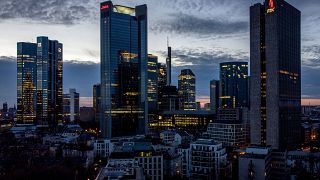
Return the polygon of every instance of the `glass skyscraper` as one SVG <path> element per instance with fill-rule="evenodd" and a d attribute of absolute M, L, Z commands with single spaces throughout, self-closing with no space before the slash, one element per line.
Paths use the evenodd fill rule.
<path fill-rule="evenodd" d="M 157 120 L 158 100 L 158 57 L 154 55 L 150 54 L 148 56 L 148 84 L 147 82 L 148 88 L 148 119 L 149 123 Z"/>
<path fill-rule="evenodd" d="M 48 125 L 52 127 L 62 122 L 63 112 L 63 103 L 62 86 L 63 58 L 62 54 L 63 50 L 62 44 L 55 40 L 49 40 L 48 37 L 37 37 L 37 124 Z"/>
<path fill-rule="evenodd" d="M 222 108 L 248 107 L 249 101 L 248 92 L 248 63 L 246 62 L 227 62 L 225 63 L 220 63 L 220 86 L 219 90 L 220 94 L 219 101 L 219 107 Z"/>
<path fill-rule="evenodd" d="M 284 0 L 269 0 L 262 4 L 258 3 L 250 7 L 250 61 L 251 65 L 250 92 L 250 109 L 251 131 L 251 144 L 270 145 L 272 148 L 281 150 L 298 148 L 300 136 L 301 87 L 301 12 Z"/>
<path fill-rule="evenodd" d="M 182 99 L 181 109 L 184 110 L 196 110 L 196 95 L 195 97 L 196 91 L 196 84 L 195 86 L 196 81 L 195 76 L 191 69 L 183 69 L 178 77 L 178 92 Z"/>
<path fill-rule="evenodd" d="M 147 5 L 137 6 L 134 8 L 117 5 L 113 5 L 112 1 L 107 1 L 100 4 L 101 18 L 100 26 L 101 36 L 101 89 L 102 105 L 100 125 L 101 132 L 102 137 L 109 138 L 120 136 L 134 135 L 139 134 L 145 134 L 147 130 L 148 115 L 147 80 L 148 71 L 147 70 L 148 55 L 147 48 Z"/>
<path fill-rule="evenodd" d="M 148 56 L 148 102 L 149 106 L 148 108 L 149 112 L 153 111 L 153 113 L 155 113 L 157 109 L 158 93 L 158 57 L 154 55 L 150 54 Z"/>
<path fill-rule="evenodd" d="M 37 77 L 36 79 L 37 73 L 36 63 L 37 59 L 36 57 L 37 55 L 37 45 L 34 43 L 19 42 L 17 45 L 17 119 L 19 123 L 35 123 L 36 119 L 36 98 L 37 92 L 36 94 Z"/>
<path fill-rule="evenodd" d="M 62 53 L 63 51 L 62 44 L 55 40 L 50 40 L 46 37 L 37 37 L 37 43 L 26 43 L 22 42 L 17 44 L 17 100 L 18 108 L 17 117 L 19 122 L 28 123 L 35 123 L 48 126 L 53 127 L 59 122 L 62 122 L 63 111 L 62 82 L 62 71 L 63 60 Z"/>
<path fill-rule="evenodd" d="M 163 87 L 167 85 L 167 69 L 166 64 L 158 63 L 158 88 L 159 88 Z"/>

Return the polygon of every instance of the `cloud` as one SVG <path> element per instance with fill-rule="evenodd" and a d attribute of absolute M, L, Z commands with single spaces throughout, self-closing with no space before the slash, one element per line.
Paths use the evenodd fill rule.
<path fill-rule="evenodd" d="M 205 49 L 201 47 L 197 48 L 197 47 L 192 48 L 180 47 L 182 48 L 177 48 L 172 51 L 173 60 L 172 61 L 173 66 L 172 71 L 172 75 L 173 83 L 177 85 L 177 78 L 181 70 L 187 68 L 192 70 L 196 76 L 196 88 L 197 96 L 204 96 L 209 95 L 209 84 L 210 80 L 215 79 L 219 79 L 219 64 L 223 62 L 245 61 L 247 62 L 249 60 L 247 52 L 235 51 L 229 52 L 231 51 L 227 49 L 223 49 L 215 47 L 210 49 Z M 163 56 L 167 55 L 165 51 L 157 52 Z"/>
<path fill-rule="evenodd" d="M 244 21 L 231 21 L 224 19 L 214 18 L 203 18 L 196 16 L 180 13 L 182 14 L 174 14 L 168 15 L 173 18 L 166 20 L 160 20 L 159 22 L 155 22 L 151 27 L 150 30 L 157 33 L 171 33 L 183 35 L 190 35 L 202 37 L 214 36 L 225 35 L 232 35 L 244 33 L 248 33 L 248 22 Z"/>
<path fill-rule="evenodd" d="M 302 65 L 303 67 L 307 67 L 313 69 L 320 69 L 320 45 L 316 44 L 314 45 L 304 46 L 302 49 Z"/>
<path fill-rule="evenodd" d="M 12 0 L 8 1 L 2 0 L 0 3 L 0 20 L 8 20 L 19 19 L 26 20 L 32 22 L 42 23 L 47 24 L 59 24 L 70 25 L 84 21 L 90 19 L 93 15 L 90 9 L 94 8 L 88 1 L 84 0 L 22 0 Z"/>
<path fill-rule="evenodd" d="M 0 61 L 5 61 L 14 62 L 16 59 L 16 57 L 10 56 L 0 56 Z"/>
<path fill-rule="evenodd" d="M 63 66 L 63 91 L 68 92 L 70 88 L 76 88 L 77 92 L 79 92 L 81 97 L 91 97 L 92 93 L 93 85 L 100 82 L 100 64 L 88 61 L 65 60 Z M 17 80 L 16 73 L 17 75 L 16 66 L 16 57 L 10 57 L 0 56 L 0 77 L 4 77 L 0 79 L 0 104 L 3 102 L 8 102 L 11 107 L 14 104 L 16 104 L 16 93 L 17 83 L 16 85 Z M 89 106 L 90 104 L 88 98 L 83 98 L 85 99 L 81 99 L 81 104 Z"/>
<path fill-rule="evenodd" d="M 218 67 L 221 62 L 243 61 L 248 61 L 249 59 L 248 54 L 249 56 L 248 52 L 238 51 L 230 51 L 229 49 L 225 49 L 216 47 L 210 48 L 196 47 L 192 48 L 182 47 L 180 48 L 174 49 L 172 52 L 173 61 L 173 65 L 177 67 L 192 66 L 194 67 L 201 66 L 208 68 L 209 67 Z M 163 56 L 167 55 L 165 51 L 159 51 L 159 53 Z"/>

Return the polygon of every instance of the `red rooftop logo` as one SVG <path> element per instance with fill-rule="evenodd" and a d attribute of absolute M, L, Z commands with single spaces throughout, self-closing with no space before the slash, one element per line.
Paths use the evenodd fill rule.
<path fill-rule="evenodd" d="M 101 10 L 105 9 L 109 9 L 109 5 L 102 5 L 101 8 Z"/>

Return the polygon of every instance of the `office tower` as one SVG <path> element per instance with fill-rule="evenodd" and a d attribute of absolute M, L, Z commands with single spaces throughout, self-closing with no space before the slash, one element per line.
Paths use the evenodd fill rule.
<path fill-rule="evenodd" d="M 163 87 L 167 85 L 167 69 L 165 64 L 159 63 L 158 64 L 158 85 L 159 89 L 161 87 Z"/>
<path fill-rule="evenodd" d="M 195 76 L 191 69 L 183 69 L 178 77 L 178 87 L 179 95 L 180 95 L 182 99 L 182 103 L 181 108 L 184 110 L 196 110 L 196 104 L 195 89 L 196 91 L 195 84 Z"/>
<path fill-rule="evenodd" d="M 79 98 L 79 93 L 76 92 L 76 89 L 70 89 L 69 92 L 69 94 L 63 94 L 63 110 L 64 118 L 63 118 L 65 122 L 70 123 L 78 122 L 80 119 L 80 115 Z"/>
<path fill-rule="evenodd" d="M 168 44 L 168 57 L 166 59 L 167 75 L 167 86 L 170 86 L 171 84 L 171 47 L 169 46 L 169 42 Z"/>
<path fill-rule="evenodd" d="M 219 81 L 217 80 L 211 80 L 210 83 L 210 110 L 216 113 L 217 113 L 217 111 L 219 107 Z"/>
<path fill-rule="evenodd" d="M 220 94 L 219 107 L 222 108 L 248 107 L 249 102 L 248 95 L 248 63 L 246 62 L 228 62 L 224 63 L 220 63 L 220 85 L 219 90 Z"/>
<path fill-rule="evenodd" d="M 102 103 L 100 127 L 102 133 L 102 137 L 109 138 L 119 136 L 123 136 L 139 134 L 145 134 L 147 130 L 148 114 L 147 87 L 147 64 L 148 60 L 147 41 L 147 5 L 136 6 L 135 8 L 118 5 L 113 5 L 112 1 L 107 1 L 100 4 L 101 17 L 100 21 L 101 43 L 101 91 Z"/>
<path fill-rule="evenodd" d="M 176 86 L 162 86 L 164 87 L 159 87 L 158 102 L 158 109 L 160 113 L 164 112 L 165 111 L 170 111 L 179 110 L 181 99 L 177 89 Z"/>
<path fill-rule="evenodd" d="M 148 56 L 148 108 L 149 112 L 153 112 L 153 113 L 157 110 L 158 92 L 158 57 L 154 55 L 150 54 Z"/>
<path fill-rule="evenodd" d="M 37 46 L 35 43 L 31 43 L 19 42 L 17 45 L 17 118 L 18 122 L 23 123 L 36 123 L 36 99 L 37 95 L 36 91 L 37 79 L 37 61 Z"/>
<path fill-rule="evenodd" d="M 99 124 L 100 123 L 101 107 L 101 84 L 97 84 L 93 86 L 93 107 L 95 115 L 95 124 Z"/>
<path fill-rule="evenodd" d="M 251 70 L 250 85 L 251 137 L 251 144 L 271 145 L 273 149 L 294 149 L 298 147 L 300 136 L 301 87 L 301 12 L 283 0 L 269 0 L 262 4 L 258 3 L 250 7 L 250 56 Z"/>
<path fill-rule="evenodd" d="M 62 83 L 63 49 L 62 44 L 55 40 L 49 40 L 48 37 L 42 37 L 37 37 L 37 47 L 36 51 L 37 55 L 37 123 L 43 125 L 49 125 L 49 127 L 54 127 L 58 123 L 62 123 L 63 110 Z"/>

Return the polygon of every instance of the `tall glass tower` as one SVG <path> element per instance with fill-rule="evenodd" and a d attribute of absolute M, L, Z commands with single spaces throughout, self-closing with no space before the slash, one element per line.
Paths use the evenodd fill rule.
<path fill-rule="evenodd" d="M 196 110 L 196 87 L 195 82 L 196 84 L 196 79 L 194 74 L 191 69 L 183 69 L 178 77 L 178 92 L 182 99 L 181 109 L 186 110 Z"/>
<path fill-rule="evenodd" d="M 150 113 L 152 110 L 152 114 L 156 113 L 157 109 L 158 95 L 158 57 L 154 55 L 150 54 L 148 56 L 148 105 L 148 109 Z"/>
<path fill-rule="evenodd" d="M 118 5 L 113 5 L 112 1 L 107 1 L 100 4 L 101 17 L 100 21 L 101 43 L 101 84 L 102 108 L 100 124 L 101 134 L 103 138 L 110 138 L 114 137 L 141 134 L 145 134 L 147 130 L 148 115 L 147 82 L 147 64 L 148 60 L 147 43 L 147 5 L 136 6 L 135 8 Z"/>
<path fill-rule="evenodd" d="M 36 63 L 37 49 L 37 45 L 34 43 L 19 42 L 17 45 L 17 119 L 19 123 L 36 123 L 36 98 L 37 92 L 36 94 L 37 77 L 36 79 L 37 73 Z"/>
<path fill-rule="evenodd" d="M 248 92 L 248 63 L 246 62 L 228 62 L 224 63 L 220 63 L 220 86 L 219 90 L 220 94 L 219 101 L 219 107 L 222 108 L 248 107 L 249 101 Z"/>
<path fill-rule="evenodd" d="M 256 144 L 269 145 L 275 149 L 285 150 L 295 149 L 299 147 L 300 131 L 301 91 L 301 12 L 284 0 L 266 0 L 264 4 L 256 4 L 250 7 L 250 61 L 251 65 L 250 94 L 251 143 Z"/>
<path fill-rule="evenodd" d="M 63 55 L 62 57 L 63 48 L 62 44 L 55 40 L 49 40 L 48 37 L 37 37 L 37 100 L 37 124 L 48 125 L 53 128 L 58 123 L 62 123 L 63 113 L 63 94 L 62 89 Z"/>

